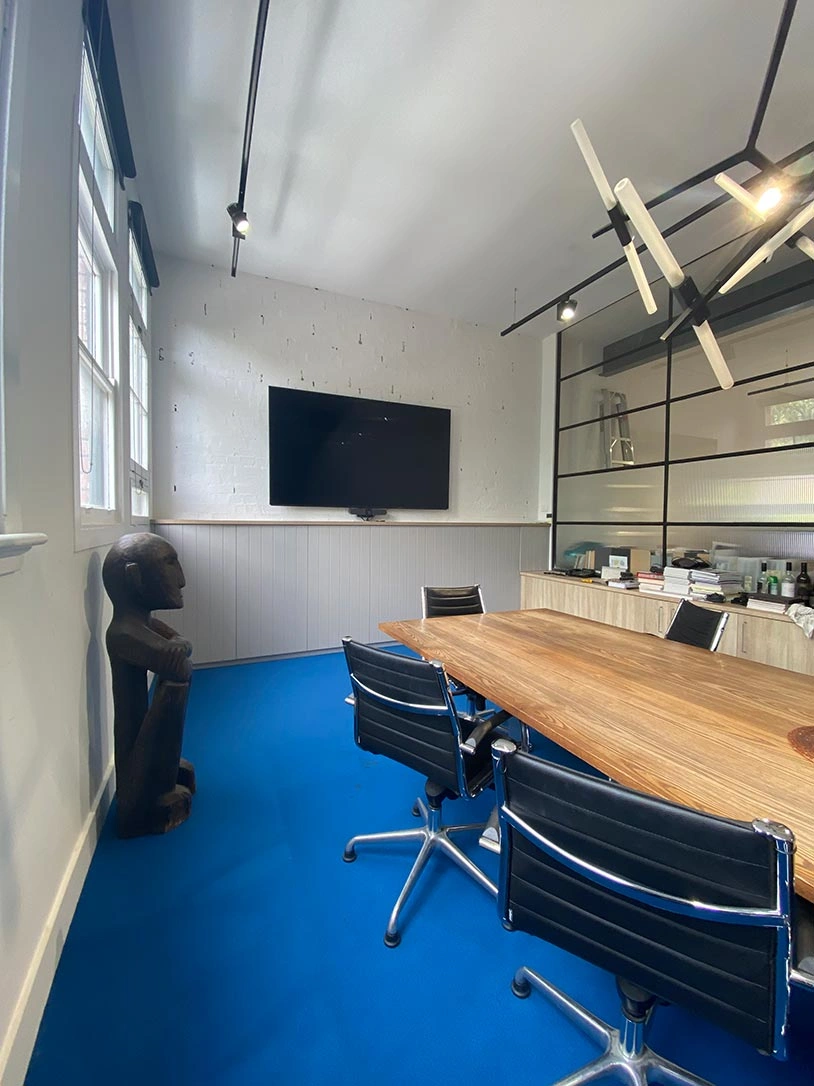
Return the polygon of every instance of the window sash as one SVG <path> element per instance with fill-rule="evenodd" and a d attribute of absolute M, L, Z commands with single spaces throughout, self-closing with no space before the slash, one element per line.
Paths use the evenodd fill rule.
<path fill-rule="evenodd" d="M 79 125 L 82 138 L 99 191 L 104 211 L 111 228 L 114 224 L 115 192 L 115 176 L 112 153 L 104 123 L 100 101 L 86 47 L 83 52 L 80 94 Z"/>
<path fill-rule="evenodd" d="M 129 324 L 130 332 L 130 450 L 131 470 L 135 470 L 145 478 L 149 477 L 149 362 L 141 332 L 131 317 Z"/>
<path fill-rule="evenodd" d="M 129 279 L 133 304 L 133 314 L 137 324 L 144 328 L 149 328 L 149 289 L 138 249 L 132 231 L 129 231 Z"/>
<path fill-rule="evenodd" d="M 80 342 L 78 346 L 79 356 L 79 447 L 80 503 L 82 509 L 97 512 L 116 513 L 115 461 L 115 426 L 116 386 Z"/>

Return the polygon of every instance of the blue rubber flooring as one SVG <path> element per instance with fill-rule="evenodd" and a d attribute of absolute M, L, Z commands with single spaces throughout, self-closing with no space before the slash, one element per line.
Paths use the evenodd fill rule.
<path fill-rule="evenodd" d="M 495 1086 L 546 1086 L 596 1055 L 590 1044 L 538 996 L 519 1002 L 508 988 L 516 967 L 526 963 L 615 1025 L 619 1013 L 613 978 L 575 957 L 523 934 L 503 931 L 492 899 L 453 865 L 434 858 L 403 916 L 401 947 L 391 951 L 381 942 L 388 915 L 415 855 L 415 846 L 361 849 L 354 865 L 341 862 L 343 844 L 353 833 L 411 827 L 410 807 L 424 785 L 414 772 L 355 748 L 344 658 L 340 653 L 199 671 L 193 679 L 184 751 L 197 768 L 198 784 L 191 820 L 168 836 L 120 842 L 107 819 L 63 953 L 31 1061 L 27 1086 L 143 1086 L 149 1084 L 332 1086 L 489 1083 Z M 649 1037 L 654 1049 L 720 1086 L 808 1086 L 814 1081 L 814 997 L 796 991 L 792 1006 L 792 1059 L 778 1064 L 695 1016 L 673 1007 L 658 1009 Z M 471 822 L 489 816 L 491 791 L 470 804 L 449 804 L 448 819 Z M 497 859 L 472 841 L 471 855 L 495 878 Z"/>

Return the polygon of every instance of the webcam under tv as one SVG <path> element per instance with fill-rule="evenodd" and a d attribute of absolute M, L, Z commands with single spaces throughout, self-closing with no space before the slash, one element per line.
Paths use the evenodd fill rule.
<path fill-rule="evenodd" d="M 369 521 L 375 518 L 386 516 L 387 510 L 382 508 L 351 507 L 347 510 L 350 514 L 356 516 L 365 521 Z"/>

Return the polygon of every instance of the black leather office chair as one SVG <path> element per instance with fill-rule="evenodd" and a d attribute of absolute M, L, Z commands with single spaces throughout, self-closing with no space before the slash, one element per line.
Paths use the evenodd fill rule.
<path fill-rule="evenodd" d="M 717 649 L 729 618 L 728 612 L 720 612 L 700 607 L 687 600 L 681 600 L 665 635 L 665 639 L 672 640 L 713 651 Z"/>
<path fill-rule="evenodd" d="M 428 618 L 446 616 L 478 614 L 485 613 L 485 607 L 480 584 L 468 586 L 452 587 L 440 587 L 422 586 L 422 618 Z"/>
<path fill-rule="evenodd" d="M 484 614 L 486 609 L 480 584 L 468 586 L 450 587 L 422 586 L 422 618 Z M 485 699 L 482 695 L 450 677 L 451 689 L 454 696 L 464 695 L 467 700 L 467 711 L 471 713 L 482 712 L 485 708 Z"/>
<path fill-rule="evenodd" d="M 499 910 L 505 926 L 536 935 L 614 973 L 622 1003 L 621 1027 L 614 1030 L 526 966 L 519 968 L 511 985 L 515 994 L 524 999 L 536 987 L 604 1050 L 601 1057 L 560 1081 L 557 1086 L 574 1086 L 601 1078 L 641 1086 L 649 1082 L 709 1086 L 705 1081 L 657 1055 L 645 1043 L 645 1031 L 657 1001 L 673 1002 L 705 1016 L 764 1052 L 785 1058 L 790 978 L 812 986 L 814 975 L 791 971 L 793 837 L 785 827 L 768 821 L 740 823 L 703 814 L 532 757 L 503 738 L 492 744 L 501 827 Z"/>
<path fill-rule="evenodd" d="M 423 817 L 424 826 L 398 831 L 356 835 L 347 842 L 343 857 L 348 863 L 356 859 L 356 846 L 361 843 L 421 840 L 421 848 L 389 918 L 384 938 L 386 946 L 395 947 L 401 942 L 398 927 L 399 914 L 433 851 L 440 850 L 490 893 L 497 894 L 496 886 L 451 839 L 465 831 L 482 832 L 485 823 L 445 826 L 441 819 L 444 798 L 472 798 L 493 782 L 490 743 L 495 727 L 507 718 L 506 713 L 486 712 L 472 718 L 457 713 L 442 665 L 373 648 L 344 637 L 343 644 L 353 690 L 350 700 L 354 707 L 355 741 L 362 749 L 392 758 L 426 776 L 426 804 L 419 797 L 412 812 Z"/>

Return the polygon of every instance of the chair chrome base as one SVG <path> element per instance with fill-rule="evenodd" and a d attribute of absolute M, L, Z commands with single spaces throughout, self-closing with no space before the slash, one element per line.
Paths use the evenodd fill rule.
<path fill-rule="evenodd" d="M 529 968 L 523 966 L 517 972 L 512 982 L 512 992 L 521 999 L 530 995 L 532 986 L 544 995 L 592 1040 L 604 1049 L 603 1054 L 595 1060 L 558 1081 L 554 1086 L 577 1086 L 602 1079 L 624 1083 L 630 1086 L 647 1086 L 651 1083 L 661 1083 L 670 1086 L 714 1086 L 709 1081 L 693 1074 L 653 1052 L 644 1042 L 644 1036 L 652 1014 L 643 1022 L 635 1022 L 624 1017 L 621 1030 L 612 1028 Z"/>
<path fill-rule="evenodd" d="M 398 929 L 399 915 L 434 850 L 439 850 L 450 858 L 465 872 L 492 895 L 497 897 L 497 887 L 449 837 L 464 832 L 482 832 L 485 823 L 447 826 L 441 825 L 441 808 L 428 808 L 422 799 L 418 798 L 412 812 L 422 817 L 424 825 L 413 829 L 358 835 L 350 839 L 345 847 L 343 858 L 347 863 L 356 860 L 356 848 L 357 844 L 413 840 L 422 840 L 421 848 L 391 913 L 383 941 L 389 947 L 399 946 L 401 939 Z"/>

